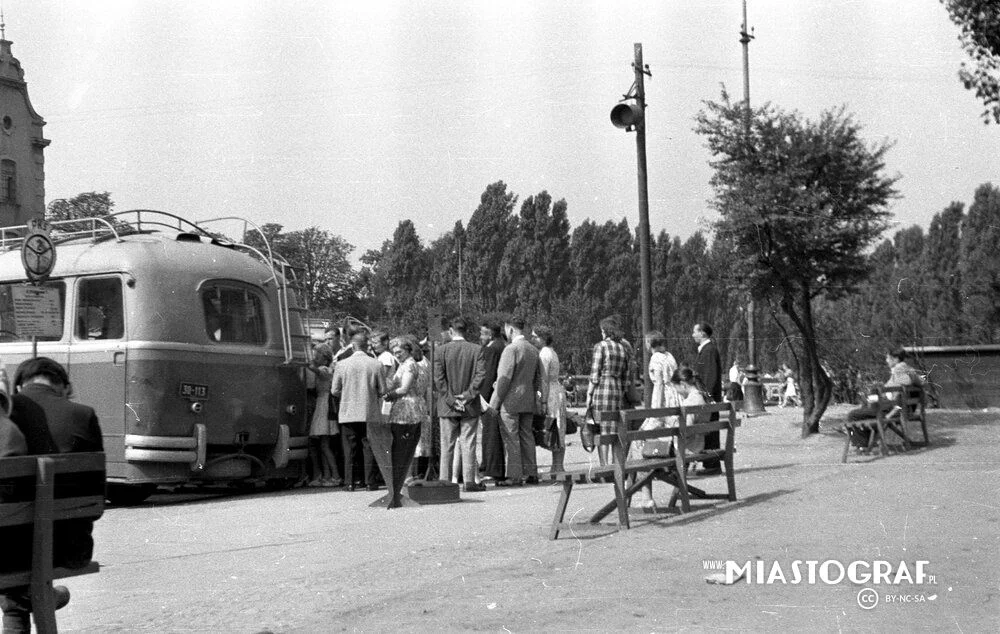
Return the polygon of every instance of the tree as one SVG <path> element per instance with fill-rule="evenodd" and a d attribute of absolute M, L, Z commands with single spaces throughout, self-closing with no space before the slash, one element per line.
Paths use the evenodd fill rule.
<path fill-rule="evenodd" d="M 392 241 L 384 247 L 375 273 L 382 278 L 386 289 L 384 312 L 389 321 L 388 328 L 397 332 L 422 332 L 425 326 L 430 297 L 429 263 L 426 252 L 417 233 L 413 222 L 409 219 L 400 221 L 394 233 Z"/>
<path fill-rule="evenodd" d="M 305 291 L 311 310 L 315 312 L 350 311 L 357 299 L 359 285 L 357 273 L 351 267 L 348 258 L 354 247 L 341 237 L 315 227 L 284 233 L 282 224 L 268 223 L 260 226 L 260 232 L 248 231 L 243 238 L 244 243 L 257 249 L 267 256 L 267 251 L 260 233 L 267 239 L 273 255 L 283 258 L 296 269 L 297 280 Z"/>
<path fill-rule="evenodd" d="M 1000 242 L 1000 189 L 987 182 L 976 189 L 973 202 L 969 207 L 962 229 L 961 263 L 960 267 L 965 331 L 970 343 L 987 344 L 1000 342 L 1000 260 L 996 255 L 997 246 Z"/>
<path fill-rule="evenodd" d="M 961 226 L 964 219 L 964 204 L 954 201 L 950 206 L 933 217 L 924 246 L 925 288 L 926 331 L 925 340 L 931 345 L 947 345 L 962 338 L 961 316 L 962 312 L 961 277 L 957 255 L 961 253 Z"/>
<path fill-rule="evenodd" d="M 565 198 L 553 204 L 551 197 L 545 190 L 535 196 L 530 196 L 523 201 L 520 212 L 513 226 L 513 239 L 507 244 L 501 266 L 499 282 L 507 290 L 505 303 L 518 305 L 519 309 L 533 315 L 549 315 L 553 301 L 568 294 L 571 279 L 569 270 L 570 244 L 569 224 Z"/>
<path fill-rule="evenodd" d="M 985 123 L 993 122 L 1000 123 L 1000 5 L 994 0 L 941 0 L 946 7 L 953 22 L 960 27 L 959 41 L 971 60 L 969 64 L 963 62 L 958 76 L 967 90 L 975 90 L 976 95 L 986 107 L 982 114 Z"/>
<path fill-rule="evenodd" d="M 114 204 L 109 193 L 110 192 L 88 192 L 79 194 L 69 199 L 57 199 L 50 201 L 47 206 L 45 216 L 49 221 L 69 220 L 81 218 L 102 217 L 107 216 L 113 213 Z"/>
<path fill-rule="evenodd" d="M 468 276 L 467 286 L 475 303 L 483 313 L 508 308 L 503 306 L 498 277 L 506 246 L 512 237 L 515 224 L 512 214 L 518 196 L 507 192 L 507 185 L 501 181 L 489 184 L 482 195 L 480 204 L 472 215 L 467 226 L 466 241 L 463 247 L 463 255 Z"/>
<path fill-rule="evenodd" d="M 888 226 L 888 201 L 897 195 L 893 185 L 898 178 L 883 176 L 883 157 L 892 145 L 886 141 L 869 146 L 860 137 L 860 126 L 841 108 L 822 112 L 818 121 L 810 121 L 798 113 L 781 111 L 770 103 L 749 112 L 741 102 L 732 102 L 723 88 L 720 102 L 707 102 L 697 117 L 697 131 L 705 137 L 712 155 L 714 203 L 722 218 L 714 224 L 716 232 L 732 244 L 730 272 L 759 299 L 774 299 L 799 333 L 799 375 L 804 410 L 802 436 L 818 432 L 819 421 L 830 402 L 832 383 L 820 364 L 818 338 L 813 315 L 813 301 L 820 296 L 834 297 L 844 294 L 868 275 L 865 252 Z"/>

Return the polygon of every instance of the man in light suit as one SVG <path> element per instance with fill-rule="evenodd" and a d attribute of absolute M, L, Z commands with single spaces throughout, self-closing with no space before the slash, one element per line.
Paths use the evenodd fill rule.
<path fill-rule="evenodd" d="M 353 475 L 355 459 L 358 452 L 362 452 L 366 487 L 370 491 L 377 489 L 378 469 L 367 436 L 367 423 L 378 423 L 382 420 L 381 397 L 388 391 L 381 363 L 367 354 L 369 336 L 361 329 L 350 332 L 353 355 L 337 362 L 330 392 L 340 399 L 338 413 L 344 452 L 344 474 L 350 491 L 356 490 Z"/>
<path fill-rule="evenodd" d="M 722 367 L 721 360 L 717 347 L 711 339 L 714 330 L 710 325 L 703 323 L 696 323 L 693 328 L 692 336 L 699 348 L 693 369 L 695 373 L 702 381 L 705 388 L 716 403 L 722 402 Z M 721 473 L 721 468 L 719 459 L 704 461 L 702 470 L 695 472 L 699 475 L 715 475 Z M 718 449 L 720 445 L 720 433 L 716 431 L 705 435 L 704 449 Z M 713 413 L 711 420 L 718 420 L 718 413 Z"/>
<path fill-rule="evenodd" d="M 525 320 L 511 317 L 505 324 L 505 333 L 510 341 L 501 354 L 497 372 L 496 386 L 488 407 L 494 410 L 499 410 L 502 422 L 501 429 L 507 456 L 506 465 L 506 474 L 512 485 L 519 486 L 524 483 L 533 484 L 538 483 L 532 422 L 535 413 L 544 413 L 544 404 L 547 400 L 547 390 L 537 348 L 524 337 Z"/>
<path fill-rule="evenodd" d="M 484 381 L 485 370 L 483 357 L 479 346 L 466 340 L 467 323 L 462 317 L 452 320 L 449 330 L 450 341 L 440 347 L 434 361 L 434 380 L 438 399 L 437 406 L 440 423 L 441 452 L 439 478 L 444 481 L 451 480 L 452 460 L 457 438 L 460 449 L 465 492 L 482 491 L 486 489 L 475 481 L 478 471 L 475 442 L 481 408 L 479 395 Z"/>

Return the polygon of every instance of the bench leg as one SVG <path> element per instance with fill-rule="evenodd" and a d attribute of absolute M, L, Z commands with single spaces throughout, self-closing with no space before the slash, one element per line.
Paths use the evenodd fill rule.
<path fill-rule="evenodd" d="M 637 491 L 651 481 L 657 472 L 650 472 L 643 477 L 636 480 L 626 488 L 624 496 L 626 501 L 626 507 L 630 506 L 632 498 Z M 617 497 L 606 504 L 596 511 L 589 521 L 591 523 L 597 524 L 618 507 L 618 501 Z"/>
<path fill-rule="evenodd" d="M 57 630 L 55 611 L 55 602 L 52 583 L 48 582 L 34 583 L 31 586 L 32 610 L 32 618 L 34 622 L 36 631 L 40 634 L 55 634 Z"/>
<path fill-rule="evenodd" d="M 618 531 L 630 529 L 630 524 L 627 503 L 625 497 L 626 488 L 625 487 L 625 480 L 620 473 L 616 473 L 614 484 L 615 494 L 618 512 Z"/>
<path fill-rule="evenodd" d="M 726 473 L 728 496 L 728 500 L 732 502 L 737 500 L 735 482 L 734 465 L 734 461 L 732 453 L 727 453 L 724 459 Z"/>
<path fill-rule="evenodd" d="M 885 440 L 884 433 L 884 427 L 881 421 L 877 421 L 872 433 L 872 437 L 869 443 L 869 449 L 873 446 L 875 436 L 877 436 L 879 447 L 880 455 L 884 457 L 888 456 L 888 447 Z"/>
<path fill-rule="evenodd" d="M 565 514 L 574 483 L 572 478 L 568 478 L 563 481 L 562 492 L 558 501 L 550 533 L 550 539 L 553 540 L 557 539 Z"/>
<path fill-rule="evenodd" d="M 851 444 L 851 431 L 849 428 L 845 428 L 846 438 L 842 456 L 842 463 L 846 463 L 848 456 Z"/>

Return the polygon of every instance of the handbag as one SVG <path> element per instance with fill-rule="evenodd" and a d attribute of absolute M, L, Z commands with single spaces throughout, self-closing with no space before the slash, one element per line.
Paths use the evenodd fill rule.
<path fill-rule="evenodd" d="M 642 390 L 640 390 L 634 381 L 629 381 L 626 390 L 626 398 L 629 404 L 633 407 L 642 407 L 644 400 Z"/>
<path fill-rule="evenodd" d="M 571 413 L 567 413 L 566 418 L 566 435 L 571 435 L 576 434 L 582 424 L 578 420 L 578 415 Z"/>
<path fill-rule="evenodd" d="M 551 448 L 548 430 L 546 424 L 546 416 L 537 414 L 533 416 L 532 423 L 532 429 L 534 438 L 535 446 L 547 449 Z"/>
<path fill-rule="evenodd" d="M 595 432 L 600 429 L 594 420 L 592 408 L 588 408 L 585 413 L 583 422 L 580 426 L 581 444 L 584 450 L 589 453 L 594 451 L 595 445 Z"/>
<path fill-rule="evenodd" d="M 644 442 L 641 454 L 643 458 L 662 458 L 674 456 L 673 444 L 672 440 L 651 439 Z"/>

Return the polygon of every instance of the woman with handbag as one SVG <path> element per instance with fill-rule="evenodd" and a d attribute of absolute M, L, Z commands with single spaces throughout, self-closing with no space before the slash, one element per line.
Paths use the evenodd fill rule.
<path fill-rule="evenodd" d="M 587 412 L 615 412 L 628 408 L 627 391 L 633 376 L 633 357 L 630 346 L 626 347 L 622 342 L 622 334 L 617 319 L 610 316 L 600 321 L 601 341 L 594 345 L 589 386 L 586 399 Z M 600 422 L 600 434 L 614 433 L 616 430 L 613 422 Z M 600 446 L 597 451 L 601 465 L 608 464 L 608 447 Z"/>
<path fill-rule="evenodd" d="M 537 326 L 532 333 L 533 342 L 539 349 L 539 360 L 542 365 L 544 379 L 548 384 L 548 396 L 546 414 L 544 418 L 543 431 L 547 444 L 543 444 L 552 452 L 552 461 L 550 472 L 554 473 L 564 471 L 565 442 L 567 418 L 566 403 L 566 392 L 559 378 L 560 368 L 559 357 L 552 347 L 553 337 L 551 328 L 544 326 Z"/>

